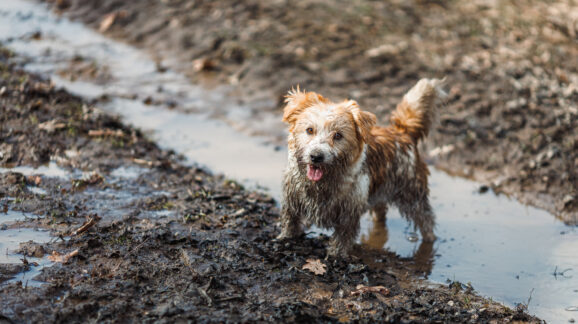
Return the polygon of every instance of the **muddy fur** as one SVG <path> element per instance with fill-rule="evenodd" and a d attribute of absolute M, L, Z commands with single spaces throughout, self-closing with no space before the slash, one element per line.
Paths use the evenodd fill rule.
<path fill-rule="evenodd" d="M 376 219 L 384 221 L 389 204 L 397 206 L 404 217 L 413 222 L 420 231 L 424 241 L 434 241 L 435 217 L 429 202 L 428 169 L 418 153 L 417 142 L 427 136 L 435 115 L 435 100 L 443 93 L 439 90 L 440 80 L 422 79 L 407 93 L 392 115 L 390 127 L 375 126 L 376 119 L 373 114 L 360 110 L 356 103 L 351 100 L 336 104 L 316 93 L 297 90 L 288 93 L 283 119 L 290 125 L 288 166 L 284 174 L 282 210 L 282 232 L 279 238 L 294 237 L 302 234 L 304 225 L 314 224 L 320 227 L 334 230 L 332 242 L 327 254 L 334 255 L 347 255 L 358 234 L 361 215 L 370 209 Z"/>

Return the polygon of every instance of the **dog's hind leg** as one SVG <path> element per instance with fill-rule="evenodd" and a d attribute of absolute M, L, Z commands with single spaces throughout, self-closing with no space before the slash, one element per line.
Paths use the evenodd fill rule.
<path fill-rule="evenodd" d="M 427 194 L 424 194 L 417 197 L 403 197 L 396 202 L 403 217 L 414 222 L 415 226 L 419 229 L 422 236 L 423 241 L 427 242 L 431 242 L 435 241 L 436 237 L 434 233 L 435 221 L 435 216 L 431 207 Z"/>

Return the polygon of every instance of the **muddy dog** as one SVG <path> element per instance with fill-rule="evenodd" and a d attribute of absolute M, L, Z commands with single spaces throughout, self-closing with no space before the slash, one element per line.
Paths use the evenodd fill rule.
<path fill-rule="evenodd" d="M 281 217 L 282 225 L 281 239 L 300 235 L 303 231 L 303 220 L 307 225 L 314 224 L 322 228 L 334 228 L 328 255 L 347 255 L 359 232 L 361 215 L 370 209 L 376 219 L 384 220 L 389 204 L 396 205 L 404 217 L 412 221 L 419 229 L 424 241 L 434 241 L 435 217 L 429 202 L 428 176 L 429 172 L 418 151 L 417 143 L 427 136 L 436 114 L 436 99 L 444 95 L 440 88 L 443 81 L 435 79 L 423 79 L 407 92 L 390 117 L 391 125 L 387 127 L 376 126 L 376 115 L 360 109 L 357 103 L 351 100 L 335 103 L 316 93 L 293 90 L 286 96 L 283 119 L 289 126 L 288 147 L 288 165 L 284 173 Z"/>

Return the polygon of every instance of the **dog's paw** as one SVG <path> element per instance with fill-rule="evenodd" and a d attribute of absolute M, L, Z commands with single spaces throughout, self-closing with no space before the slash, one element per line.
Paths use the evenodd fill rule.
<path fill-rule="evenodd" d="M 277 241 L 281 241 L 291 238 L 291 237 L 286 234 L 287 233 L 282 232 L 273 240 Z"/>
<path fill-rule="evenodd" d="M 303 233 L 301 232 L 296 232 L 286 231 L 284 230 L 274 239 L 279 241 L 292 239 L 300 237 Z"/>
<path fill-rule="evenodd" d="M 327 248 L 327 254 L 326 259 L 331 258 L 339 259 L 340 258 L 347 258 L 349 255 L 349 249 L 342 247 L 332 245 Z"/>

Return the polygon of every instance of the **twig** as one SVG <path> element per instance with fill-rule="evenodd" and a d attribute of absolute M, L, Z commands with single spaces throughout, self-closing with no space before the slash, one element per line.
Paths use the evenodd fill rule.
<path fill-rule="evenodd" d="M 369 286 L 357 285 L 356 290 L 351 292 L 351 296 L 355 296 L 363 294 L 368 292 L 375 293 L 383 295 L 388 295 L 389 293 L 389 289 L 383 286 L 375 286 L 367 287 Z"/>
<path fill-rule="evenodd" d="M 90 130 L 88 131 L 88 135 L 93 137 L 108 136 L 118 137 L 122 137 L 125 135 L 124 134 L 121 130 L 103 129 L 101 130 Z"/>
<path fill-rule="evenodd" d="M 211 306 L 213 301 L 212 300 L 211 298 L 203 288 L 199 287 L 197 289 L 200 294 L 207 300 L 208 304 L 208 306 Z"/>
<path fill-rule="evenodd" d="M 77 249 L 67 254 L 63 255 L 62 255 L 56 251 L 53 251 L 52 255 L 48 256 L 48 259 L 52 261 L 53 262 L 59 262 L 64 264 L 68 263 L 71 258 L 78 255 L 79 254 L 79 250 Z"/>
<path fill-rule="evenodd" d="M 531 301 L 533 292 L 534 292 L 534 288 L 532 288 L 530 292 L 530 294 L 526 304 L 526 305 L 527 310 Z"/>
<path fill-rule="evenodd" d="M 556 280 L 558 276 L 560 276 L 564 278 L 572 278 L 572 276 L 570 276 L 566 275 L 566 272 L 574 270 L 572 268 L 568 268 L 561 271 L 556 270 L 558 269 L 556 265 L 554 272 L 552 274 L 555 278 Z"/>
<path fill-rule="evenodd" d="M 72 233 L 71 236 L 75 236 L 85 232 L 86 231 L 97 223 L 96 217 L 92 218 L 92 216 L 90 219 L 79 228 Z"/>

